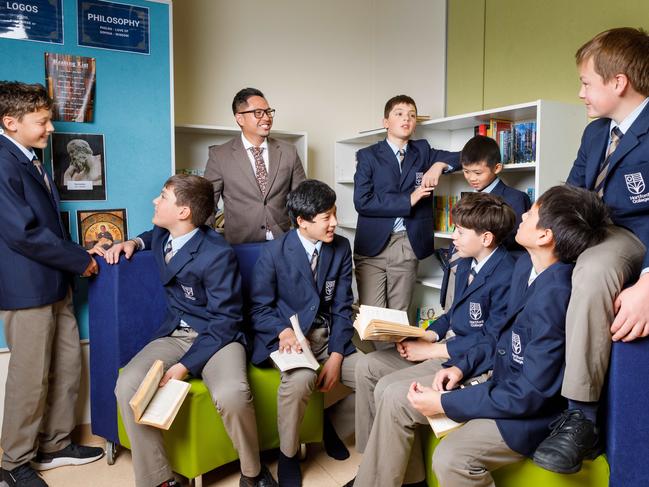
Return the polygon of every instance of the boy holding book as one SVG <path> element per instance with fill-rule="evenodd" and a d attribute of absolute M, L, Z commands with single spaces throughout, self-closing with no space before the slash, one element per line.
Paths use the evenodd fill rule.
<path fill-rule="evenodd" d="M 98 267 L 93 257 L 80 246 L 71 241 L 60 217 L 60 202 L 57 187 L 33 149 L 44 149 L 54 128 L 51 122 L 52 101 L 42 85 L 0 81 L 0 229 L 0 307 L 7 345 L 11 352 L 7 375 L 1 441 L 2 451 L 2 480 L 11 487 L 47 487 L 46 483 L 34 470 L 45 470 L 65 465 L 79 465 L 99 459 L 104 455 L 101 448 L 78 445 L 71 442 L 70 436 L 76 424 L 75 413 L 82 365 L 79 333 L 72 302 L 72 284 L 74 275 L 90 276 L 97 273 Z"/>
<path fill-rule="evenodd" d="M 581 255 L 575 267 L 572 294 L 566 320 L 566 367 L 561 394 L 569 400 L 565 418 L 535 452 L 534 461 L 542 467 L 561 473 L 574 472 L 580 468 L 583 458 L 595 455 L 601 447 L 597 422 L 598 404 L 607 374 L 612 341 L 630 341 L 649 335 L 649 188 L 649 87 L 649 35 L 641 30 L 630 28 L 617 28 L 600 33 L 581 47 L 576 54 L 581 84 L 579 95 L 586 105 L 589 117 L 599 117 L 585 128 L 579 152 L 566 183 L 593 191 L 602 197 L 609 209 L 612 221 L 605 241 Z"/>
<path fill-rule="evenodd" d="M 433 457 L 433 467 L 440 485 L 460 487 L 493 486 L 492 471 L 530 456 L 544 437 L 548 427 L 560 414 L 565 405 L 560 393 L 565 357 L 565 320 L 570 294 L 573 263 L 583 250 L 601 241 L 606 234 L 607 210 L 595 193 L 569 186 L 556 186 L 545 192 L 525 215 L 515 238 L 529 253 L 517 261 L 512 280 L 504 329 L 497 344 L 487 339 L 473 347 L 462 356 L 448 362 L 447 367 L 436 375 L 431 388 L 414 381 L 408 392 L 409 408 L 404 408 L 384 401 L 379 408 L 388 408 L 395 417 L 427 417 L 444 413 L 452 420 L 467 423 L 450 433 L 437 445 Z M 486 382 L 457 390 L 453 390 L 464 378 L 473 376 L 493 368 L 492 377 Z M 375 432 L 382 439 L 389 430 Z"/>
<path fill-rule="evenodd" d="M 241 466 L 240 486 L 269 487 L 277 485 L 267 468 L 260 464 L 256 418 L 247 376 L 247 362 L 244 335 L 241 328 L 242 312 L 241 281 L 234 252 L 227 242 L 213 230 L 202 225 L 214 210 L 213 189 L 209 180 L 194 175 L 176 175 L 167 180 L 160 195 L 154 199 L 154 228 L 129 241 L 115 245 L 103 253 L 108 264 L 117 264 L 122 251 L 127 259 L 136 251 L 150 249 L 154 254 L 163 284 L 168 306 L 167 315 L 154 337 L 123 369 L 118 379 L 115 391 L 125 427 L 132 445 L 132 457 L 137 487 L 169 487 L 179 485 L 174 479 L 166 457 L 161 429 L 136 423 L 129 403 L 155 359 L 162 360 L 166 371 L 160 383 L 161 387 L 170 379 L 182 380 L 189 374 L 203 379 L 222 418 L 225 427 L 239 455 Z"/>
<path fill-rule="evenodd" d="M 513 251 L 515 257 L 522 255 L 522 248 L 515 241 L 515 233 L 521 221 L 522 214 L 528 211 L 531 205 L 529 197 L 526 193 L 506 185 L 498 176 L 503 168 L 499 146 L 491 137 L 477 135 L 469 140 L 461 150 L 460 161 L 465 179 L 475 192 L 487 193 L 497 195 L 503 198 L 505 202 L 511 206 L 514 211 L 516 220 L 511 232 L 506 238 L 503 243 L 506 249 Z M 449 308 L 453 301 L 455 276 L 457 269 L 457 256 L 453 259 L 454 249 L 452 245 L 448 251 L 449 259 L 449 264 L 445 271 L 440 294 L 440 302 L 445 309 Z"/>
<path fill-rule="evenodd" d="M 357 410 L 368 412 L 356 415 L 356 449 L 365 453 L 357 479 L 359 485 L 386 485 L 386 479 L 418 485 L 425 479 L 425 473 L 421 443 L 416 430 L 419 424 L 428 424 L 423 416 L 401 423 L 402 417 L 392 417 L 386 408 L 378 409 L 381 402 L 400 403 L 407 408 L 406 394 L 413 379 L 431 382 L 446 360 L 461 357 L 477 344 L 486 339 L 496 343 L 505 318 L 508 291 L 515 262 L 501 243 L 510 234 L 515 218 L 513 210 L 498 196 L 482 193 L 465 195 L 452 210 L 456 226 L 453 237 L 460 260 L 456 285 L 456 298 L 450 310 L 430 325 L 423 339 L 407 340 L 397 344 L 397 349 L 377 351 L 364 356 L 359 360 L 356 371 Z M 405 447 L 385 450 L 385 445 L 373 431 L 382 428 L 385 422 L 393 423 L 392 432 L 400 437 L 411 436 L 412 441 Z"/>
<path fill-rule="evenodd" d="M 265 362 L 272 352 L 289 353 L 301 353 L 302 345 L 297 339 L 289 320 L 292 315 L 297 314 L 300 327 L 315 357 L 322 365 L 319 372 L 306 368 L 297 368 L 281 372 L 281 381 L 278 393 L 278 427 L 280 438 L 280 453 L 278 465 L 278 479 L 281 487 L 301 486 L 301 473 L 297 453 L 299 445 L 299 429 L 310 394 L 316 388 L 326 393 L 339 381 L 354 389 L 354 368 L 358 356 L 352 343 L 352 258 L 349 240 L 334 234 L 337 223 L 334 191 L 325 184 L 316 180 L 306 180 L 287 196 L 287 206 L 290 218 L 296 228 L 264 246 L 255 268 L 255 278 L 252 283 L 251 298 L 252 304 L 251 315 L 255 334 L 252 360 L 256 365 Z M 324 446 L 329 455 L 341 461 L 350 455 L 340 438 L 353 433 L 354 393 L 325 410 Z"/>
<path fill-rule="evenodd" d="M 430 196 L 443 171 L 459 169 L 459 153 L 432 149 L 427 140 L 410 140 L 416 128 L 417 107 L 413 99 L 405 95 L 399 95 L 388 100 L 385 106 L 383 124 L 387 131 L 385 140 L 357 152 L 357 164 L 354 180 L 354 203 L 358 216 L 354 249 L 354 259 L 360 304 L 404 310 L 409 307 L 416 279 L 418 260 L 426 258 L 433 253 L 433 211 Z"/>

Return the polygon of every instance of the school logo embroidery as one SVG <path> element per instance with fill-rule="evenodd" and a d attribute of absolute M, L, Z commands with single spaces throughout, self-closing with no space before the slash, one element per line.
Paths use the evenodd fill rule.
<path fill-rule="evenodd" d="M 325 300 L 328 301 L 332 299 L 336 281 L 334 280 L 330 280 L 332 281 L 326 281 L 325 284 Z"/>
<path fill-rule="evenodd" d="M 469 310 L 470 318 L 475 321 L 479 320 L 482 316 L 482 312 L 480 303 L 478 303 L 470 302 L 470 308 Z"/>
<path fill-rule="evenodd" d="M 517 363 L 522 365 L 524 361 L 524 357 L 521 354 L 522 348 L 522 344 L 520 336 L 512 331 L 512 360 Z"/>
<path fill-rule="evenodd" d="M 424 173 L 422 172 L 416 172 L 415 175 L 415 187 L 417 187 L 421 186 L 423 181 L 423 177 Z"/>
<path fill-rule="evenodd" d="M 185 298 L 188 299 L 192 300 L 196 300 L 194 293 L 193 288 L 189 286 L 185 286 L 181 284 L 181 287 L 184 293 Z"/>
<path fill-rule="evenodd" d="M 641 173 L 635 173 L 631 174 L 627 174 L 624 176 L 627 187 L 630 192 L 635 195 L 639 195 L 644 191 L 645 187 L 645 183 L 643 177 Z"/>

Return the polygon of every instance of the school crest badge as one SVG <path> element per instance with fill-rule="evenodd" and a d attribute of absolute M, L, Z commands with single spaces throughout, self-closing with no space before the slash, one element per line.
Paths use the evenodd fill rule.
<path fill-rule="evenodd" d="M 186 299 L 195 300 L 194 292 L 192 287 L 183 285 L 181 283 L 181 287 L 184 293 L 184 296 Z"/>
<path fill-rule="evenodd" d="M 470 306 L 469 310 L 470 318 L 475 321 L 479 320 L 482 316 L 482 312 L 480 303 L 478 303 L 470 302 Z"/>
<path fill-rule="evenodd" d="M 518 355 L 521 353 L 522 347 L 521 340 L 519 335 L 513 332 L 512 333 L 512 350 L 514 354 Z"/>
<path fill-rule="evenodd" d="M 624 175 L 627 188 L 629 192 L 635 195 L 640 195 L 645 189 L 645 183 L 642 174 L 638 172 L 639 173 L 626 174 Z"/>
<path fill-rule="evenodd" d="M 334 290 L 335 288 L 336 281 L 334 280 L 330 280 L 332 281 L 326 281 L 324 290 L 325 292 L 325 300 L 328 301 L 332 299 Z"/>

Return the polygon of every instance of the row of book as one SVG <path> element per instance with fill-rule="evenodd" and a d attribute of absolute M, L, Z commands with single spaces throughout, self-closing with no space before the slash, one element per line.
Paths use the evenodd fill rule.
<path fill-rule="evenodd" d="M 499 144 L 501 155 L 501 161 L 505 164 L 511 164 L 535 162 L 536 156 L 536 121 L 520 122 L 514 122 L 503 120 L 491 119 L 488 124 L 481 124 L 475 127 L 474 131 L 475 135 L 483 135 L 493 138 Z"/>

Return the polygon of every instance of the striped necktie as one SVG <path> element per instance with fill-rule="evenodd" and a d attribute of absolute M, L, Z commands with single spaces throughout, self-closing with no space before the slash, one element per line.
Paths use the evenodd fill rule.
<path fill-rule="evenodd" d="M 168 264 L 173 256 L 173 253 L 172 240 L 168 240 L 168 241 L 164 249 L 164 259 L 166 264 Z"/>
<path fill-rule="evenodd" d="M 318 256 L 318 252 L 317 248 L 315 248 L 311 256 L 310 263 L 311 270 L 314 280 L 317 281 L 317 274 Z"/>
<path fill-rule="evenodd" d="M 600 197 L 603 197 L 604 185 L 609 169 L 611 156 L 616 149 L 623 135 L 620 129 L 616 126 L 611 130 L 610 141 L 604 161 L 602 163 L 595 183 L 594 190 Z"/>
<path fill-rule="evenodd" d="M 49 192 L 51 195 L 52 191 L 51 186 L 48 178 L 46 175 L 41 162 L 36 156 L 32 161 L 33 165 L 35 166 L 41 177 L 42 177 Z"/>
<path fill-rule="evenodd" d="M 472 267 L 469 274 L 467 282 L 467 287 L 471 285 L 477 274 L 474 267 Z"/>

